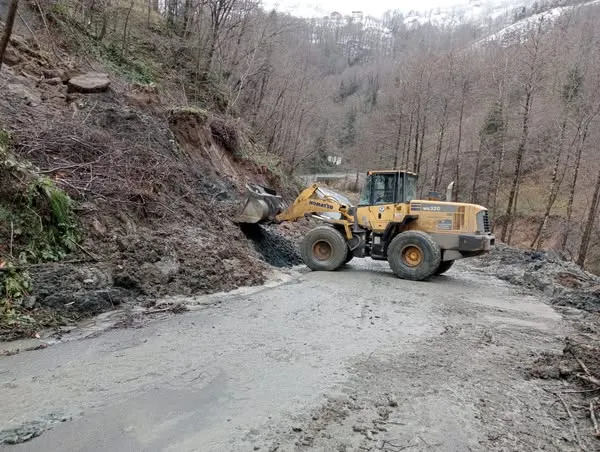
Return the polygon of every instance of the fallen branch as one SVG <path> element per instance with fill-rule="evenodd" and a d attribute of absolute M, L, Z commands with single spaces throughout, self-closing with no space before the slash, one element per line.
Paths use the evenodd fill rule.
<path fill-rule="evenodd" d="M 52 168 L 45 170 L 40 170 L 39 173 L 42 174 L 47 174 L 52 173 L 58 171 L 70 169 L 79 168 L 98 163 L 101 159 L 98 159 L 92 162 L 88 162 L 72 164 L 54 168 Z"/>
<path fill-rule="evenodd" d="M 567 404 L 563 398 L 559 393 L 550 391 L 543 388 L 546 391 L 556 396 L 560 401 L 564 407 L 566 411 L 569 416 L 574 436 L 578 445 L 581 450 L 585 450 L 580 437 L 576 424 L 575 420 L 571 411 Z"/>
<path fill-rule="evenodd" d="M 19 18 L 23 23 L 30 33 L 32 38 L 33 38 L 38 46 L 39 48 L 39 42 L 37 39 L 35 34 L 32 30 L 27 22 L 17 9 L 17 14 Z"/>
<path fill-rule="evenodd" d="M 555 394 L 560 400 L 568 414 L 569 415 L 575 437 L 580 449 L 585 450 L 581 441 L 574 417 L 570 409 L 560 394 L 556 393 Z"/>
<path fill-rule="evenodd" d="M 576 360 L 582 369 L 583 369 L 587 376 L 591 376 L 591 374 L 588 369 L 584 362 L 579 358 L 577 357 L 575 357 Z"/>
<path fill-rule="evenodd" d="M 600 430 L 597 419 L 596 418 L 595 411 L 595 407 L 594 400 L 592 400 L 591 399 L 589 408 L 590 410 L 590 416 L 593 424 L 594 430 L 594 435 L 596 438 L 600 438 Z"/>
<path fill-rule="evenodd" d="M 592 376 L 590 376 L 578 374 L 577 376 L 581 379 L 590 383 L 596 386 L 600 389 L 600 380 Z"/>
<path fill-rule="evenodd" d="M 169 306 L 164 308 L 160 308 L 149 310 L 143 312 L 144 315 L 149 315 L 159 313 L 170 312 L 175 314 L 185 312 L 189 310 L 189 308 L 185 305 L 175 305 L 173 306 Z"/>
<path fill-rule="evenodd" d="M 96 262 L 100 262 L 100 258 L 99 258 L 87 250 L 81 245 L 75 242 L 74 242 L 77 247 L 91 258 Z"/>

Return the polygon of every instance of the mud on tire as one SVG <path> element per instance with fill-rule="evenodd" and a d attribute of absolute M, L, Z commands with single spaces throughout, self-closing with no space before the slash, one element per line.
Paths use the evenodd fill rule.
<path fill-rule="evenodd" d="M 440 275 L 448 271 L 453 265 L 455 261 L 451 260 L 452 261 L 442 261 L 435 272 L 435 275 Z"/>
<path fill-rule="evenodd" d="M 390 244 L 387 251 L 388 261 L 393 272 L 400 278 L 417 281 L 426 279 L 434 274 L 440 266 L 441 260 L 441 250 L 438 244 L 426 233 L 419 231 L 407 231 L 397 235 Z"/>
<path fill-rule="evenodd" d="M 304 262 L 311 270 L 320 271 L 330 271 L 335 270 L 344 264 L 346 260 L 348 247 L 344 238 L 341 233 L 332 227 L 328 226 L 319 226 L 309 231 L 302 241 L 300 248 L 301 255 Z"/>

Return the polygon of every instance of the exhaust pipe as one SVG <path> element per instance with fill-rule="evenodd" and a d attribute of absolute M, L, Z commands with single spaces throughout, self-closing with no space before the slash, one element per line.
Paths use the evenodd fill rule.
<path fill-rule="evenodd" d="M 446 200 L 447 202 L 452 201 L 453 190 L 455 182 L 453 180 L 448 186 L 446 192 Z"/>

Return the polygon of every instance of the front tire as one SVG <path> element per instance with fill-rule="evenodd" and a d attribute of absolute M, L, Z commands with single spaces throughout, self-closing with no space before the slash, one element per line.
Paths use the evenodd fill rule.
<path fill-rule="evenodd" d="M 343 265 L 347 259 L 348 249 L 346 241 L 341 233 L 335 229 L 329 226 L 319 226 L 309 231 L 303 240 L 300 247 L 301 255 L 304 262 L 311 270 L 318 271 L 331 271 L 335 270 Z"/>
<path fill-rule="evenodd" d="M 407 231 L 397 235 L 390 244 L 387 251 L 388 261 L 392 270 L 399 278 L 417 281 L 427 279 L 435 273 L 441 264 L 441 250 L 439 245 L 426 233 L 419 231 Z"/>
<path fill-rule="evenodd" d="M 440 275 L 448 271 L 453 265 L 455 261 L 451 260 L 452 261 L 442 261 L 439 266 L 435 273 L 436 275 Z"/>

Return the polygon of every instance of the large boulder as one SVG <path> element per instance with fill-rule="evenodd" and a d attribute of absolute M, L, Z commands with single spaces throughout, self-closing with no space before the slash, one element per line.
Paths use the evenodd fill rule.
<path fill-rule="evenodd" d="M 68 82 L 68 92 L 89 93 L 95 93 L 106 92 L 111 84 L 107 74 L 101 73 L 87 73 L 71 78 Z"/>

